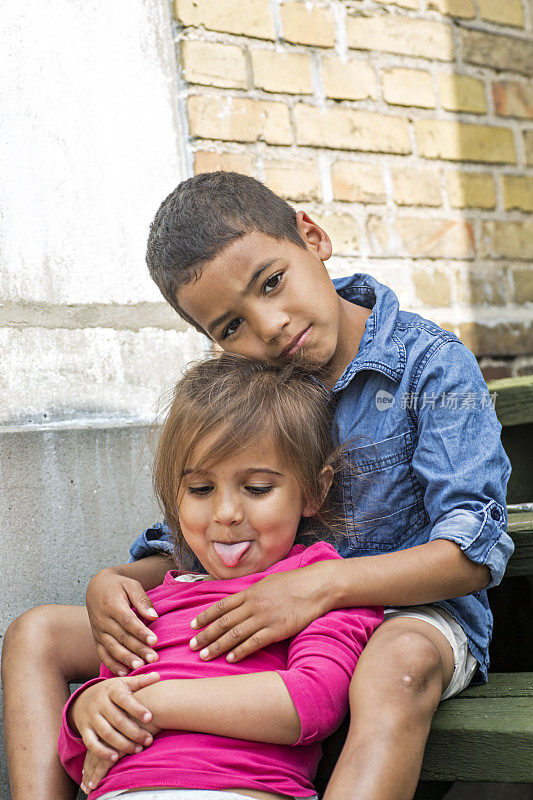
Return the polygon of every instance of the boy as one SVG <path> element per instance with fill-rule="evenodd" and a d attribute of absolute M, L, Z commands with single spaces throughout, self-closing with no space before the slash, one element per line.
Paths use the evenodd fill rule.
<path fill-rule="evenodd" d="M 395 294 L 365 274 L 330 282 L 324 263 L 332 253 L 328 235 L 303 212 L 297 212 L 255 180 L 233 173 L 210 173 L 183 182 L 162 204 L 151 227 L 147 258 L 152 277 L 177 313 L 226 350 L 269 362 L 297 358 L 317 372 L 335 399 L 338 434 L 359 474 L 345 476 L 341 488 L 349 532 L 338 548 L 345 561 L 313 565 L 297 572 L 273 576 L 205 611 L 192 625 L 198 632 L 190 644 L 206 660 L 223 654 L 236 661 L 269 643 L 292 636 L 329 609 L 353 605 L 386 604 L 386 618 L 363 653 L 350 688 L 352 726 L 326 794 L 327 800 L 349 797 L 395 800 L 410 799 L 415 791 L 430 723 L 440 698 L 455 695 L 476 676 L 486 680 L 491 619 L 484 588 L 499 583 L 513 545 L 506 533 L 505 492 L 510 468 L 499 438 L 500 428 L 474 356 L 454 336 L 415 314 L 400 312 Z M 151 588 L 167 568 L 158 552 L 169 548 L 163 525 L 141 535 L 130 550 L 137 563 L 97 574 L 89 586 L 87 604 L 100 658 L 118 675 L 143 659 L 156 660 L 147 631 L 127 607 L 130 601 L 147 620 L 153 615 L 141 589 Z M 14 739 L 32 720 L 12 722 L 23 705 L 9 678 L 24 664 L 22 641 L 44 619 L 48 628 L 40 643 L 59 635 L 61 655 L 41 645 L 39 673 L 53 670 L 55 691 L 47 690 L 47 729 L 52 730 L 59 694 L 66 695 L 65 678 L 93 668 L 96 660 L 88 644 L 88 623 L 81 610 L 47 610 L 28 611 L 30 622 L 15 622 L 6 656 L 8 743 L 12 772 L 20 788 L 24 782 Z M 27 784 L 12 800 L 68 796 L 48 792 L 59 776 L 51 756 L 38 792 Z M 149 736 L 122 713 L 126 699 L 117 699 L 117 726 L 134 744 L 150 742 Z M 63 645 L 66 630 L 72 638 Z"/>

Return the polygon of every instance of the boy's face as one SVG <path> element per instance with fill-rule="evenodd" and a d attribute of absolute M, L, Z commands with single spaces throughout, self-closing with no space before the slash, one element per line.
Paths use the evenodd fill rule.
<path fill-rule="evenodd" d="M 298 226 L 306 247 L 300 247 L 287 240 L 279 240 L 254 230 L 223 249 L 213 260 L 202 266 L 199 278 L 179 288 L 177 299 L 184 311 L 224 350 L 266 362 L 280 362 L 297 356 L 310 368 L 325 367 L 327 376 L 335 379 L 346 366 L 345 342 L 340 323 L 346 315 L 340 312 L 344 302 L 339 298 L 323 263 L 331 254 L 331 243 L 326 233 L 302 212 L 297 213 Z"/>

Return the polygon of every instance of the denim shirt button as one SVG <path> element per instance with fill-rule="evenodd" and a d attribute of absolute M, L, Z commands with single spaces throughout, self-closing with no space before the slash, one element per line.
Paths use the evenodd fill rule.
<path fill-rule="evenodd" d="M 500 510 L 496 507 L 491 508 L 491 516 L 495 521 L 499 521 L 501 518 L 501 514 Z"/>

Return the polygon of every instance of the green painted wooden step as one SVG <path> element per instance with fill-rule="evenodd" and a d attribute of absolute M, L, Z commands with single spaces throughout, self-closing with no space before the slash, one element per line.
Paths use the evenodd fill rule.
<path fill-rule="evenodd" d="M 533 575 L 533 511 L 514 511 L 508 510 L 508 532 L 515 544 L 515 550 L 508 564 L 505 577 L 516 576 Z"/>
<path fill-rule="evenodd" d="M 425 753 L 421 776 L 423 780 L 442 781 L 452 780 L 458 781 L 533 782 L 533 673 L 489 674 L 489 684 L 467 689 L 456 698 L 447 701 L 439 706 L 434 718 Z"/>

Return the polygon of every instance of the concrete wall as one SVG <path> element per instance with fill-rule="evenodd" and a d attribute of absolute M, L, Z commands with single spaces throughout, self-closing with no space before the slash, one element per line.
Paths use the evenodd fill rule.
<path fill-rule="evenodd" d="M 175 381 L 182 365 L 204 349 L 204 342 L 169 310 L 147 274 L 144 257 L 148 226 L 160 202 L 188 172 L 179 112 L 179 86 L 168 0 L 51 0 L 45 4 L 3 0 L 0 51 L 0 90 L 2 97 L 0 152 L 0 538 L 0 638 L 13 617 L 40 603 L 83 603 L 87 581 L 103 565 L 126 561 L 131 540 L 160 516 L 153 503 L 150 482 L 150 451 L 144 446 L 158 395 Z M 4 752 L 0 749 L 0 797 L 9 798 Z"/>
<path fill-rule="evenodd" d="M 187 173 L 178 109 L 178 82 L 168 0 L 117 0 L 57 0 L 44 4 L 3 0 L 0 69 L 4 116 L 0 144 L 1 205 L 0 246 L 2 253 L 0 281 L 0 423 L 40 423 L 45 420 L 107 415 L 149 419 L 160 388 L 171 382 L 182 362 L 199 344 L 167 307 L 147 273 L 144 257 L 149 224 L 160 202 Z"/>

